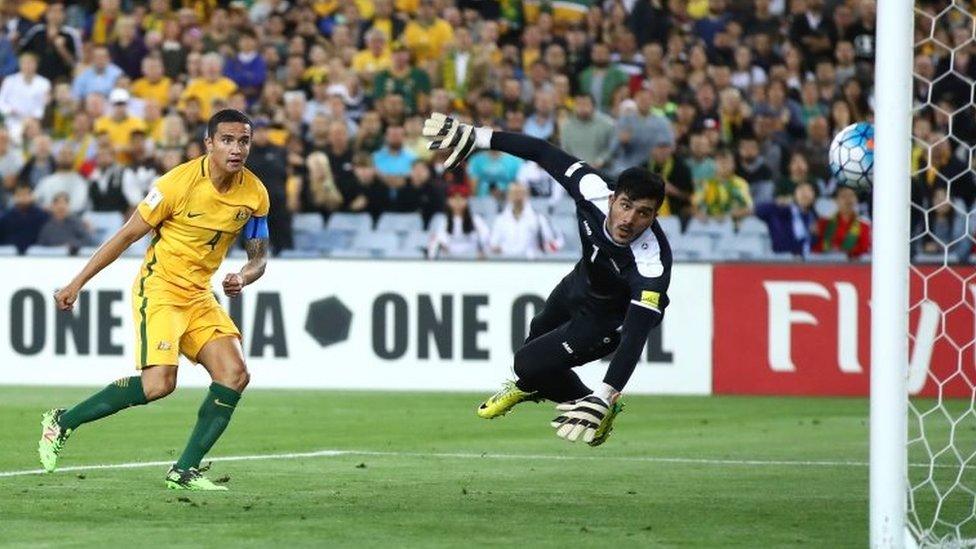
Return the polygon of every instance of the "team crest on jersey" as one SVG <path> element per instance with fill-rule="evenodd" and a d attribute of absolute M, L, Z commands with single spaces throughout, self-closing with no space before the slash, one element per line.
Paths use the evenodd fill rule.
<path fill-rule="evenodd" d="M 235 217 L 236 222 L 237 221 L 242 221 L 246 220 L 250 216 L 250 212 L 246 209 L 239 209 Z"/>
<path fill-rule="evenodd" d="M 167 351 L 171 350 L 172 346 L 170 342 L 164 341 L 160 341 L 157 347 L 157 350 L 162 351 Z"/>

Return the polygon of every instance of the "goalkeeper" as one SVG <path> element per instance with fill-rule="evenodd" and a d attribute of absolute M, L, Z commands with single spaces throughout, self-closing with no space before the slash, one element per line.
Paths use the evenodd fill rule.
<path fill-rule="evenodd" d="M 641 356 L 649 331 L 661 323 L 666 306 L 672 259 L 669 243 L 655 217 L 666 193 L 663 179 L 647 170 L 635 166 L 620 173 L 613 188 L 590 166 L 545 141 L 527 136 L 463 124 L 436 112 L 425 122 L 424 135 L 431 139 L 430 150 L 453 149 L 445 164 L 446 169 L 458 165 L 475 149 L 493 149 L 536 162 L 558 181 L 575 200 L 583 256 L 550 294 L 542 311 L 532 321 L 526 342 L 514 355 L 514 368 L 517 378 L 481 404 L 476 413 L 487 420 L 504 415 L 521 401 L 546 399 L 556 402 L 560 415 L 551 422 L 558 436 L 573 442 L 582 440 L 593 446 L 601 445 L 610 434 L 615 416 L 623 409 L 619 397 Z M 614 353 L 601 387 L 592 390 L 584 384 L 572 369 Z"/>

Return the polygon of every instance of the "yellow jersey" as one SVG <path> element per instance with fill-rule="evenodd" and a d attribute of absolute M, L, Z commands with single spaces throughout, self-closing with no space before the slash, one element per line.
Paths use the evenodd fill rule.
<path fill-rule="evenodd" d="M 132 83 L 130 90 L 135 96 L 145 100 L 154 100 L 158 105 L 164 109 L 169 106 L 170 100 L 171 80 L 164 76 L 158 82 L 154 83 L 143 77 L 138 79 Z"/>
<path fill-rule="evenodd" d="M 202 78 L 197 78 L 190 81 L 183 92 L 181 98 L 181 108 L 186 100 L 191 97 L 198 99 L 200 103 L 201 115 L 204 120 L 208 120 L 213 112 L 213 104 L 214 100 L 228 100 L 233 93 L 237 91 L 237 86 L 233 81 L 226 77 L 221 77 L 213 82 L 209 82 Z"/>
<path fill-rule="evenodd" d="M 444 51 L 454 39 L 454 34 L 452 26 L 444 20 L 438 18 L 429 26 L 425 26 L 416 20 L 409 22 L 405 28 L 402 39 L 408 48 L 414 56 L 414 62 L 418 63 L 440 59 Z"/>
<path fill-rule="evenodd" d="M 262 182 L 246 168 L 242 169 L 229 189 L 223 193 L 218 192 L 210 178 L 209 155 L 204 155 L 176 167 L 159 178 L 144 200 L 138 205 L 138 211 L 144 220 L 155 229 L 151 245 L 148 249 L 134 287 L 135 294 L 147 297 L 155 303 L 179 304 L 211 297 L 211 279 L 240 232 L 251 217 L 264 217 L 268 215 L 270 204 L 268 193 Z"/>

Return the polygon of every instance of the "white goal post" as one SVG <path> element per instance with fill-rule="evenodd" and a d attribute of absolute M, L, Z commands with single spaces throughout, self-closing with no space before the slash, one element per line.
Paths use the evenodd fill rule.
<path fill-rule="evenodd" d="M 877 7 L 875 78 L 875 157 L 873 185 L 871 303 L 870 447 L 870 545 L 875 548 L 902 548 L 912 541 L 906 533 L 908 479 L 907 475 L 908 355 L 909 259 L 909 216 L 911 205 L 910 169 L 913 36 L 913 0 L 878 0 Z"/>

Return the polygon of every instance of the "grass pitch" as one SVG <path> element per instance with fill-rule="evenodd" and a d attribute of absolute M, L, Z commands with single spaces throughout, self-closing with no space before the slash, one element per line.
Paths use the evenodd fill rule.
<path fill-rule="evenodd" d="M 90 394 L 91 389 L 0 387 L 0 544 L 7 546 L 95 546 L 141 544 L 173 546 L 281 546 L 430 547 L 508 546 L 863 547 L 867 542 L 867 402 L 862 399 L 823 399 L 715 397 L 625 397 L 626 406 L 608 443 L 598 449 L 557 439 L 547 422 L 556 415 L 551 405 L 525 403 L 504 419 L 478 420 L 473 409 L 484 395 L 313 391 L 248 391 L 212 456 L 258 456 L 263 459 L 214 461 L 211 479 L 225 479 L 231 492 L 203 494 L 167 491 L 162 480 L 168 466 L 142 464 L 175 460 L 191 430 L 204 390 L 182 389 L 167 399 L 81 427 L 68 442 L 61 464 L 66 468 L 106 464 L 131 464 L 131 468 L 74 469 L 49 475 L 9 473 L 39 469 L 36 453 L 40 412 L 55 405 L 69 405 Z"/>

